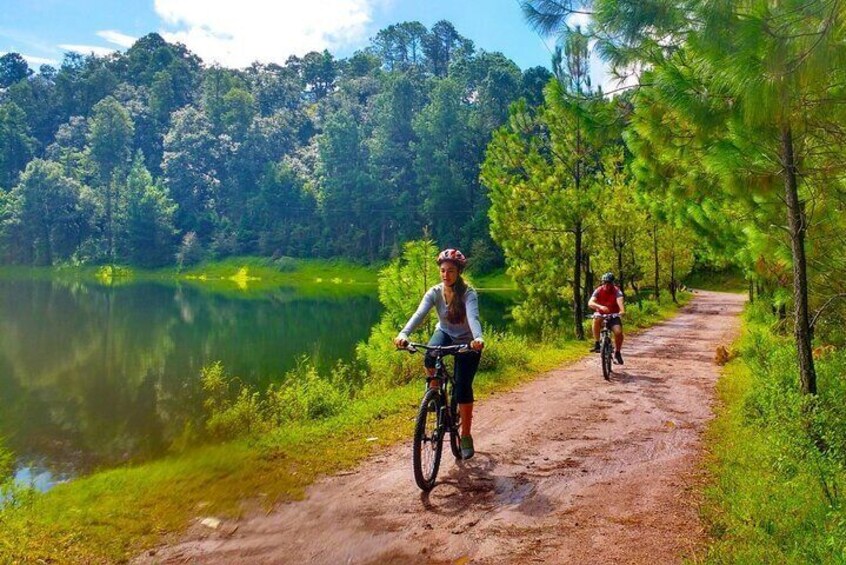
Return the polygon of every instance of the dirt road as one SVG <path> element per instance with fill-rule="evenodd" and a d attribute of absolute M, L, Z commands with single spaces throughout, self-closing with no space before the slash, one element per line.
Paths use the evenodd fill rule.
<path fill-rule="evenodd" d="M 729 343 L 737 333 L 743 296 L 702 291 L 675 318 L 628 340 L 624 348 L 626 366 L 616 367 L 610 383 L 602 381 L 596 355 L 554 371 L 516 390 L 490 398 L 477 405 L 474 432 L 478 452 L 473 460 L 455 463 L 446 448 L 438 485 L 427 497 L 416 488 L 410 469 L 410 441 L 365 462 L 351 474 L 326 478 L 311 487 L 305 500 L 282 505 L 268 515 L 260 514 L 225 524 L 201 540 L 202 528 L 193 528 L 185 540 L 141 559 L 155 562 L 268 563 L 383 563 L 387 562 L 482 563 L 678 563 L 704 540 L 694 496 L 701 432 L 710 416 L 718 367 L 712 363 L 717 345 Z"/>

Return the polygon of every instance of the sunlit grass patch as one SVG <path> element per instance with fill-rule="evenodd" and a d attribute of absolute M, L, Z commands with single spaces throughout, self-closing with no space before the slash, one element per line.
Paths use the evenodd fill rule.
<path fill-rule="evenodd" d="M 737 345 L 742 355 L 726 365 L 718 386 L 719 407 L 706 435 L 707 463 L 711 478 L 707 488 L 702 514 L 711 536 L 711 544 L 700 560 L 712 563 L 846 563 L 846 514 L 843 497 L 846 486 L 846 386 L 843 377 L 846 367 L 846 353 L 828 354 L 817 362 L 820 394 L 815 398 L 800 395 L 794 345 L 791 340 L 770 332 L 768 316 L 756 305 L 747 311 L 744 337 Z"/>

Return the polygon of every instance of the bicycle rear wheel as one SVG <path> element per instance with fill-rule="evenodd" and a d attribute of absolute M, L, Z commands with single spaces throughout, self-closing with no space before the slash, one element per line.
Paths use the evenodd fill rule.
<path fill-rule="evenodd" d="M 612 351 L 610 339 L 606 337 L 602 342 L 601 351 L 602 374 L 605 380 L 610 380 L 610 376 L 612 371 Z"/>
<path fill-rule="evenodd" d="M 442 401 L 440 391 L 435 389 L 428 389 L 421 403 L 416 420 L 413 447 L 413 468 L 415 480 L 419 488 L 425 491 L 431 490 L 434 486 L 439 467 L 443 446 L 442 419 Z"/>

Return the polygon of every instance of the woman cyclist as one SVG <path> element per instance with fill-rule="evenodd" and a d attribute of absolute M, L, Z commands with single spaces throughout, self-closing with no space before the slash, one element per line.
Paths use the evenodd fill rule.
<path fill-rule="evenodd" d="M 438 346 L 469 343 L 473 351 L 455 356 L 455 388 L 461 422 L 460 443 L 462 458 L 467 460 L 475 454 L 471 432 L 473 401 L 472 382 L 477 371 L 484 345 L 479 317 L 477 292 L 465 283 L 461 275 L 466 265 L 466 257 L 457 249 L 444 249 L 437 257 L 442 282 L 427 291 L 416 311 L 395 339 L 394 344 L 400 348 L 408 346 L 408 337 L 422 322 L 429 311 L 435 307 L 439 320 L 434 333 L 429 341 L 429 345 Z M 435 372 L 435 358 L 427 354 L 424 363 L 430 378 Z"/>

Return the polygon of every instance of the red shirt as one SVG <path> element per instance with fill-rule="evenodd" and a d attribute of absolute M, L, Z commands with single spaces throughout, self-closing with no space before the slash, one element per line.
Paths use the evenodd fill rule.
<path fill-rule="evenodd" d="M 617 302 L 617 298 L 623 297 L 623 294 L 619 287 L 611 285 L 610 289 L 604 284 L 595 289 L 592 295 L 592 299 L 599 305 L 609 308 L 609 313 L 620 313 L 620 308 Z"/>

